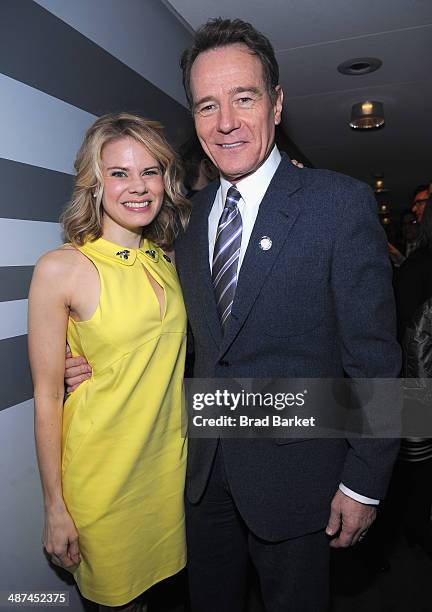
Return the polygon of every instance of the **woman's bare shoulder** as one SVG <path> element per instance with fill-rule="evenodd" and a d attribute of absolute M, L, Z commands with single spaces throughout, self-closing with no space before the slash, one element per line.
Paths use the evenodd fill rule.
<path fill-rule="evenodd" d="M 69 275 L 73 272 L 75 268 L 81 268 L 86 265 L 87 258 L 74 246 L 70 244 L 64 244 L 55 249 L 48 252 L 41 256 L 35 267 L 35 274 L 42 277 L 54 279 L 60 277 L 65 281 Z"/>

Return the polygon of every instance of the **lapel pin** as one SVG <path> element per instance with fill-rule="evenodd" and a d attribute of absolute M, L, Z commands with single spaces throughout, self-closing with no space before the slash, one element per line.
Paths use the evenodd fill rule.
<path fill-rule="evenodd" d="M 116 256 L 120 256 L 119 257 L 124 259 L 127 260 L 129 256 L 130 252 L 130 251 L 126 249 L 121 251 L 120 251 L 116 253 Z"/>
<path fill-rule="evenodd" d="M 156 255 L 156 251 L 152 249 L 148 249 L 150 250 L 146 250 L 145 253 L 149 255 L 152 259 L 155 259 Z"/>
<path fill-rule="evenodd" d="M 259 246 L 262 250 L 266 251 L 272 248 L 272 240 L 267 236 L 263 236 L 260 240 L 259 242 Z"/>
<path fill-rule="evenodd" d="M 163 254 L 164 259 L 169 262 L 171 263 L 171 260 L 169 256 L 165 254 Z"/>

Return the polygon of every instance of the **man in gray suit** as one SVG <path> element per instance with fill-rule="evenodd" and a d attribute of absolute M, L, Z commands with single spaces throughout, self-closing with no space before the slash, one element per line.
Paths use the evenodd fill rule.
<path fill-rule="evenodd" d="M 296 168 L 274 145 L 275 127 L 281 120 L 283 93 L 279 83 L 278 67 L 270 41 L 242 20 L 211 20 L 196 32 L 194 44 L 182 57 L 184 83 L 202 148 L 220 171 L 220 178 L 195 196 L 189 228 L 176 244 L 177 262 L 195 347 L 195 376 L 206 378 L 279 378 L 397 377 L 400 367 L 399 347 L 396 342 L 391 276 L 384 233 L 378 222 L 374 198 L 368 186 L 347 177 L 326 171 Z M 190 439 L 186 499 L 189 575 L 193 612 L 240 612 L 244 609 L 248 558 L 255 564 L 267 612 L 319 612 L 328 609 L 329 547 L 348 547 L 361 539 L 375 518 L 376 506 L 384 495 L 399 444 L 391 440 L 289 439 Z"/>
<path fill-rule="evenodd" d="M 274 146 L 275 127 L 281 120 L 283 93 L 278 81 L 278 68 L 270 42 L 250 25 L 238 20 L 211 20 L 196 32 L 193 46 L 182 57 L 184 83 L 201 145 L 220 172 L 220 179 L 196 195 L 189 229 L 176 245 L 177 263 L 195 346 L 195 377 L 304 377 L 397 377 L 400 367 L 399 347 L 396 342 L 390 268 L 384 235 L 377 218 L 375 201 L 368 186 L 332 172 L 297 168 Z M 190 584 L 193 609 L 202 612 L 240 612 L 244 605 L 247 558 L 250 554 L 258 573 L 267 611 L 318 611 L 328 609 L 328 548 L 356 544 L 374 520 L 376 503 L 384 496 L 398 444 L 391 440 L 292 440 L 190 439 L 186 503 Z"/>

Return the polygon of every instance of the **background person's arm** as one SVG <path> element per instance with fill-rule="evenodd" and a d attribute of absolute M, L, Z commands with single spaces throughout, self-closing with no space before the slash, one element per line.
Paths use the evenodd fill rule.
<path fill-rule="evenodd" d="M 60 252 L 53 252 L 46 255 L 38 262 L 34 273 L 29 296 L 29 353 L 34 386 L 36 447 L 44 497 L 45 517 L 43 543 L 53 562 L 68 569 L 80 562 L 77 531 L 63 499 L 61 480 L 61 448 L 64 389 L 63 379 L 64 373 L 64 360 L 68 314 L 67 275 L 62 261 L 64 254 Z"/>

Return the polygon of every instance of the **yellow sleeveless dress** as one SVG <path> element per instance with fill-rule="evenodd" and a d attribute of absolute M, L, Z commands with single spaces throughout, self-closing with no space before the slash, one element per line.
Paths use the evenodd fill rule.
<path fill-rule="evenodd" d="M 92 377 L 66 398 L 63 416 L 62 483 L 65 502 L 78 530 L 81 563 L 73 574 L 83 597 L 107 606 L 123 605 L 145 591 L 154 584 L 180 571 L 185 565 L 183 497 L 186 454 L 186 444 L 181 427 L 182 382 L 186 339 L 186 315 L 176 271 L 161 249 L 145 239 L 141 249 L 127 249 L 101 238 L 78 249 L 97 267 L 100 280 L 100 302 L 91 320 L 79 322 L 69 319 L 67 337 L 73 355 L 84 355 L 93 368 Z M 164 289 L 165 311 L 161 319 L 159 303 L 144 268 Z"/>

